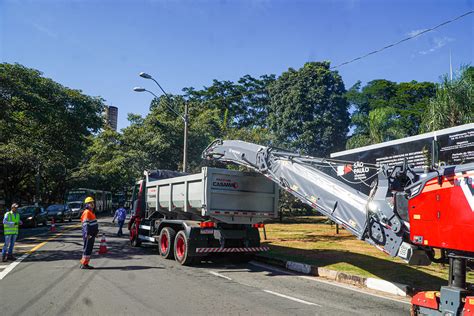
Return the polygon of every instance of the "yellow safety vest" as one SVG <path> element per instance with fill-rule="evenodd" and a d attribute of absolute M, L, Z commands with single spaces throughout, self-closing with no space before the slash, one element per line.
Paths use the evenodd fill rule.
<path fill-rule="evenodd" d="M 7 221 L 9 222 L 13 222 L 15 223 L 13 227 L 8 226 L 10 225 L 5 224 L 3 225 L 4 229 L 4 235 L 11 235 L 18 234 L 19 228 L 20 217 L 19 213 L 13 214 L 13 212 L 11 211 L 5 214 L 8 216 Z"/>

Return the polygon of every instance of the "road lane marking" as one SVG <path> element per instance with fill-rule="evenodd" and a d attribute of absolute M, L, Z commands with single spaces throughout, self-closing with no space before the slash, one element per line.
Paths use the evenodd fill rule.
<path fill-rule="evenodd" d="M 212 271 L 208 271 L 209 273 L 218 277 L 226 279 L 231 281 L 232 280 L 231 278 L 216 272 Z"/>
<path fill-rule="evenodd" d="M 1 280 L 9 273 L 21 262 L 25 259 L 31 254 L 37 250 L 42 247 L 50 241 L 61 236 L 65 233 L 76 228 L 80 228 L 80 225 L 76 225 L 69 227 L 65 228 L 62 232 L 56 234 L 48 238 L 43 242 L 37 245 L 28 251 L 18 258 L 13 262 L 6 266 L 0 273 L 0 280 Z M 0 268 L 2 267 L 1 265 Z"/>
<path fill-rule="evenodd" d="M 281 297 L 297 302 L 308 305 L 319 306 L 317 307 L 321 307 L 323 306 L 315 303 L 314 303 L 306 301 L 293 297 L 289 296 L 279 293 L 268 290 L 263 290 L 264 292 L 275 295 Z"/>
<path fill-rule="evenodd" d="M 29 256 L 29 254 L 25 254 L 20 257 L 15 260 L 17 261 L 15 261 L 6 267 L 0 274 L 0 280 L 2 280 L 9 272 L 13 270 L 15 266 L 16 266 L 27 257 Z"/>
<path fill-rule="evenodd" d="M 360 289 L 352 286 L 334 282 L 324 280 L 316 276 L 307 276 L 296 274 L 286 270 L 264 264 L 262 264 L 252 261 L 250 264 L 261 268 L 278 272 L 308 280 L 334 286 L 348 290 L 371 296 L 404 304 L 411 305 L 410 301 L 401 300 L 372 293 Z"/>

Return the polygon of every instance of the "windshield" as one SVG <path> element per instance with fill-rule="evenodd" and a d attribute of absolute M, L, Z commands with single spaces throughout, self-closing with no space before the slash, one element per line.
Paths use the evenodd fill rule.
<path fill-rule="evenodd" d="M 76 203 L 69 203 L 69 206 L 73 209 L 80 208 L 82 207 L 82 203 L 78 202 L 74 202 Z"/>
<path fill-rule="evenodd" d="M 21 214 L 33 214 L 35 210 L 35 207 L 22 207 L 18 209 L 18 212 Z"/>
<path fill-rule="evenodd" d="M 64 207 L 63 205 L 52 205 L 47 208 L 48 213 L 49 212 L 56 212 L 61 211 L 65 208 Z"/>
<path fill-rule="evenodd" d="M 71 191 L 73 192 L 69 192 L 67 197 L 67 201 L 83 201 L 86 197 L 86 191 Z"/>

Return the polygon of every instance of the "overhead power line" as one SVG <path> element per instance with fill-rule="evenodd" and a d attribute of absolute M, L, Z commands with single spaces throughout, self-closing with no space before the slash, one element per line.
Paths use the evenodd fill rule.
<path fill-rule="evenodd" d="M 454 22 L 467 16 L 474 13 L 474 10 L 465 13 L 457 17 L 450 20 L 444 22 L 438 25 L 428 29 L 426 29 L 416 34 L 403 39 L 376 50 L 375 50 L 364 55 L 353 59 L 342 63 L 332 67 L 329 69 L 335 69 L 340 67 L 354 62 L 383 51 L 387 49 L 395 46 L 400 44 L 404 42 L 420 36 L 426 33 L 434 30 L 450 23 Z"/>

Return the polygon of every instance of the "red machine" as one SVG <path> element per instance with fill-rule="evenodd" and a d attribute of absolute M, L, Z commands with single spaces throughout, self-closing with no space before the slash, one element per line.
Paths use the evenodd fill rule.
<path fill-rule="evenodd" d="M 425 182 L 420 188 L 420 192 L 409 199 L 410 233 L 410 240 L 415 244 L 436 248 L 470 252 L 474 252 L 474 208 L 473 185 L 474 171 L 467 170 L 453 175 L 437 177 Z"/>
<path fill-rule="evenodd" d="M 448 286 L 443 286 L 439 292 L 419 292 L 412 299 L 412 315 L 474 315 L 474 292 L 468 288 L 466 281 L 466 263 L 474 258 L 474 164 L 470 164 L 463 167 L 452 168 L 446 175 L 440 175 L 434 178 L 424 180 L 411 189 L 412 195 L 408 202 L 410 225 L 410 239 L 413 244 L 417 244 L 431 251 L 432 261 L 449 263 L 449 271 Z M 441 249 L 441 258 L 434 259 L 434 249 Z"/>

